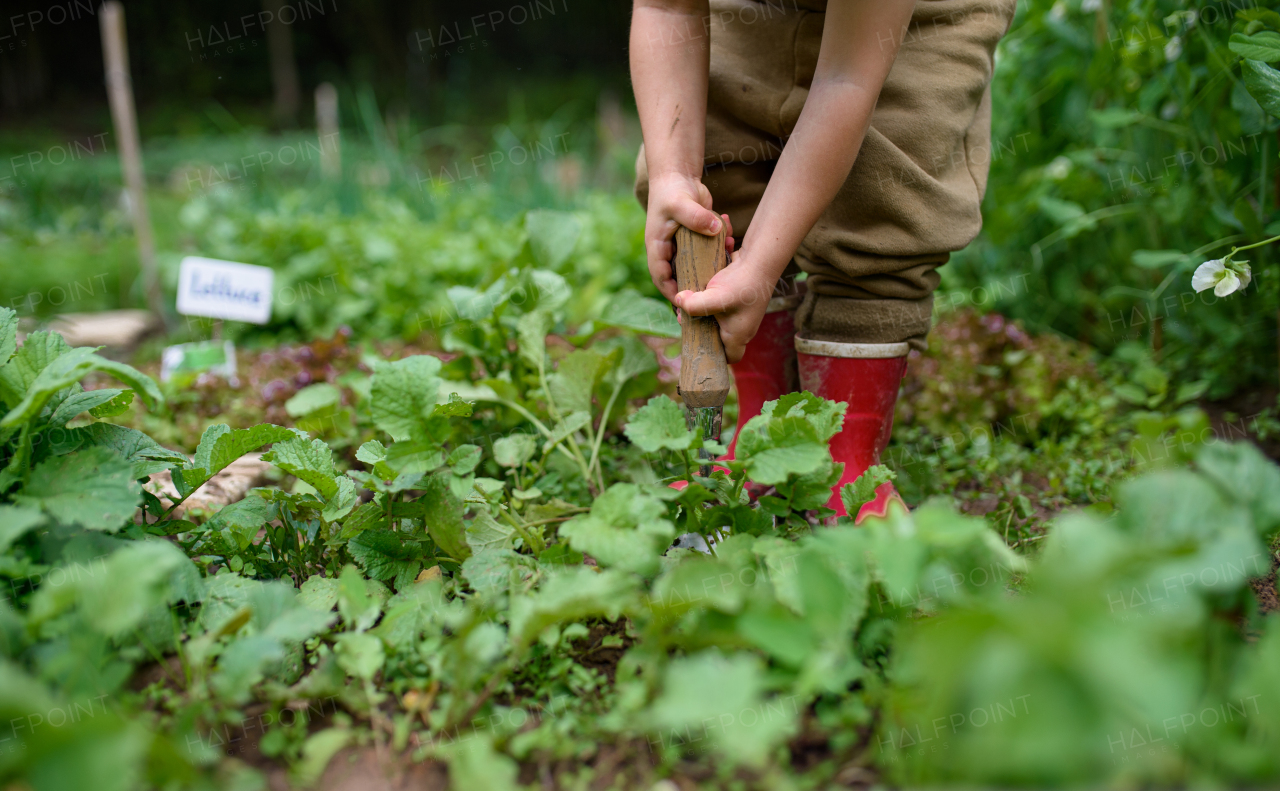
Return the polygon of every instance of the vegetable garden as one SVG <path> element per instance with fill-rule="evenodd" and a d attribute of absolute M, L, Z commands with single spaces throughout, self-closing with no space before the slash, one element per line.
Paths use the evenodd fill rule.
<path fill-rule="evenodd" d="M 1000 53 L 993 169 L 983 237 L 946 267 L 928 352 L 912 354 L 887 458 L 840 494 L 852 514 L 891 478 L 911 508 L 857 526 L 824 508 L 840 472 L 827 449 L 846 405 L 795 392 L 736 429 L 737 459 L 705 478 L 676 391 L 679 325 L 647 279 L 639 211 L 625 184 L 630 145 L 598 146 L 598 118 L 578 107 L 537 123 L 516 112 L 479 145 L 505 148 L 568 131 L 593 143 L 544 163 L 495 171 L 475 188 L 443 178 L 476 144 L 456 128 L 396 131 L 369 92 L 357 92 L 341 177 L 324 180 L 313 162 L 234 180 L 227 153 L 293 144 L 250 132 L 148 145 L 148 167 L 167 289 L 183 253 L 273 266 L 277 301 L 270 324 L 217 327 L 241 349 L 235 378 L 191 374 L 159 382 L 163 344 L 209 336 L 210 324 L 193 319 L 132 351 L 72 346 L 44 325 L 56 310 L 44 296 L 134 254 L 115 199 L 116 165 L 97 160 L 41 174 L 0 204 L 0 330 L 0 776 L 15 788 L 459 788 L 815 788 L 937 784 L 1170 786 L 1267 784 L 1280 776 L 1280 632 L 1275 571 L 1280 540 L 1280 468 L 1275 464 L 1277 271 L 1263 242 L 1278 232 L 1280 14 L 1254 5 L 1195 13 L 1171 2 L 1081 0 L 1024 7 Z M 96 309 L 142 303 L 131 269 L 112 265 L 109 288 L 85 304 Z M 1236 276 L 1240 292 L 1208 300 L 1191 276 L 1214 257 Z M 206 496 L 239 463 L 255 470 L 245 490 L 221 501 Z"/>

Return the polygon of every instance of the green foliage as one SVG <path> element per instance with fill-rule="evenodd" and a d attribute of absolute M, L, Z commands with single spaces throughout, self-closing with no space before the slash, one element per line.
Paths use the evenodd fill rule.
<path fill-rule="evenodd" d="M 31 444 L 31 462 L 12 463 L 23 436 L 39 435 L 82 389 L 69 382 L 7 436 L 11 483 L 0 505 L 0 572 L 16 582 L 0 617 L 10 695 L 0 705 L 19 718 L 88 696 L 118 696 L 121 711 L 151 713 L 122 728 L 109 712 L 48 734 L 32 732 L 27 751 L 0 764 L 0 773 L 42 786 L 94 766 L 113 766 L 125 788 L 133 777 L 196 778 L 215 757 L 189 749 L 252 705 L 328 700 L 342 709 L 332 726 L 312 732 L 272 729 L 262 747 L 288 761 L 295 782 L 314 782 L 337 752 L 377 731 L 393 694 L 392 729 L 476 784 L 510 787 L 532 748 L 569 759 L 584 741 L 645 739 L 666 767 L 708 748 L 716 761 L 772 784 L 786 771 L 789 740 L 815 727 L 836 745 L 843 734 L 874 728 L 880 769 L 904 782 L 1089 782 L 1116 775 L 1110 747 L 1191 712 L 1232 710 L 1276 692 L 1274 629 L 1251 614 L 1244 572 L 1280 530 L 1280 469 L 1247 446 L 1216 444 L 1200 449 L 1190 470 L 1171 465 L 1126 483 L 1117 494 L 1118 517 L 1075 515 L 1062 519 L 1033 564 L 1013 553 L 987 524 L 938 501 L 856 527 L 847 519 L 814 529 L 839 472 L 825 445 L 842 423 L 844 407 L 801 392 L 772 402 L 740 432 L 739 456 L 707 479 L 695 474 L 700 446 L 675 403 L 661 396 L 636 409 L 620 430 L 632 388 L 655 368 L 651 351 L 624 335 L 558 353 L 540 336 L 559 319 L 537 308 L 481 327 L 495 342 L 476 352 L 502 362 L 475 382 L 441 375 L 482 370 L 422 357 L 374 363 L 369 402 L 356 409 L 378 434 L 356 450 L 354 470 L 323 441 L 279 426 L 206 429 L 191 460 L 93 414 L 122 393 L 77 400 L 61 412 L 88 416 L 69 445 Z M 1225 728 L 1174 734 L 1175 756 L 1126 765 L 1125 775 L 1151 782 L 1185 782 L 1204 775 L 1254 783 L 1275 776 L 1270 712 L 1260 707 Z M 265 458 L 289 479 L 206 516 L 176 513 L 140 491 L 138 473 L 168 468 L 183 498 L 240 455 L 266 446 Z M 507 712 L 561 696 L 572 701 L 566 714 L 510 730 Z M 582 639 L 599 631 L 599 647 L 619 652 L 611 678 L 592 668 Z M 851 511 L 890 475 L 877 466 L 845 489 Z M 294 405 L 299 416 L 336 405 L 332 392 L 314 390 Z M 169 676 L 138 694 L 127 683 L 147 664 Z M 948 730 L 945 754 L 910 749 L 939 726 Z M 669 548 L 677 533 L 704 535 L 708 553 Z M 477 445 L 474 425 L 528 429 Z M 1267 636 L 1251 645 L 1225 619 L 1241 616 Z M 748 484 L 773 491 L 752 505 Z M 683 477 L 680 491 L 654 483 Z M 1147 612 L 1153 593 L 1165 608 Z M 996 719 L 978 727 L 979 709 Z"/>
<path fill-rule="evenodd" d="M 267 332 L 277 335 L 327 336 L 345 324 L 361 336 L 413 338 L 424 332 L 465 338 L 471 334 L 467 325 L 504 306 L 539 304 L 552 310 L 569 295 L 564 280 L 574 283 L 573 321 L 604 317 L 616 291 L 626 285 L 653 293 L 648 281 L 641 235 L 643 220 L 629 195 L 590 193 L 568 211 L 537 209 L 502 220 L 499 196 L 492 189 L 463 194 L 412 190 L 398 197 L 370 195 L 358 216 L 345 215 L 334 206 L 317 206 L 297 192 L 250 203 L 217 188 L 195 196 L 182 208 L 181 220 L 202 251 L 219 258 L 259 262 L 276 268 L 277 291 L 297 297 L 281 301 L 266 330 L 236 327 L 234 333 Z M 668 308 L 665 321 L 644 332 L 669 332 L 674 321 Z M 529 269 L 552 273 L 564 279 L 521 278 Z"/>
<path fill-rule="evenodd" d="M 1205 379 L 1212 397 L 1222 397 L 1246 385 L 1274 379 L 1272 332 L 1255 319 L 1274 314 L 1279 296 L 1272 252 L 1263 248 L 1254 264 L 1256 287 L 1227 300 L 1191 290 L 1190 273 L 1204 260 L 1221 257 L 1224 246 L 1260 241 L 1274 232 L 1279 197 L 1275 194 L 1277 89 L 1273 67 L 1280 25 L 1274 11 L 1252 6 L 1186 6 L 1166 0 L 1136 0 L 1101 4 L 1037 3 L 1021 6 L 1010 34 L 1001 42 L 992 91 L 994 112 L 991 150 L 972 152 L 975 161 L 991 161 L 982 238 L 943 269 L 943 305 L 973 304 L 1021 319 L 1038 332 L 1051 329 L 1109 352 L 1126 340 L 1138 340 L 1160 353 L 1177 386 Z"/>
<path fill-rule="evenodd" d="M 1152 784 L 1178 784 L 1209 775 L 1226 782 L 1249 783 L 1276 775 L 1276 732 L 1268 727 L 1273 708 L 1261 701 L 1276 691 L 1273 680 L 1248 669 L 1274 659 L 1276 618 L 1257 624 L 1268 636 L 1253 644 L 1222 619 L 1250 612 L 1247 579 L 1270 569 L 1265 543 L 1277 532 L 1275 488 L 1243 490 L 1243 484 L 1273 478 L 1280 471 L 1249 445 L 1215 445 L 1200 451 L 1195 470 L 1158 473 L 1129 482 L 1120 492 L 1118 516 L 1108 520 L 1080 514 L 1060 521 L 1018 597 L 987 596 L 960 602 L 927 623 L 914 624 L 904 633 L 891 676 L 896 685 L 879 739 L 882 763 L 902 782 L 943 782 L 960 778 L 981 783 L 1060 785 L 1116 777 Z"/>

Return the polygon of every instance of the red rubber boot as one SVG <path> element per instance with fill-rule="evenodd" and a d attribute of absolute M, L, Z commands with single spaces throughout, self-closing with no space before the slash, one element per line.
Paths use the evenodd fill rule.
<path fill-rule="evenodd" d="M 842 430 L 830 440 L 830 449 L 834 460 L 845 464 L 844 471 L 828 505 L 840 516 L 847 515 L 839 493 L 840 487 L 855 480 L 871 466 L 877 464 L 890 439 L 896 399 L 906 368 L 908 343 L 862 344 L 814 341 L 796 337 L 800 383 L 803 388 L 823 398 L 848 404 Z M 863 505 L 855 519 L 858 524 L 869 516 L 884 516 L 891 501 L 903 502 L 891 483 L 887 482 L 877 489 L 875 499 Z"/>
<path fill-rule="evenodd" d="M 755 336 L 747 345 L 744 356 L 740 362 L 730 365 L 738 400 L 738 418 L 733 441 L 729 447 L 726 459 L 734 459 L 738 435 L 747 422 L 760 414 L 765 403 L 797 390 L 798 380 L 793 305 L 784 299 L 774 298 L 770 305 L 771 311 L 765 315 Z"/>

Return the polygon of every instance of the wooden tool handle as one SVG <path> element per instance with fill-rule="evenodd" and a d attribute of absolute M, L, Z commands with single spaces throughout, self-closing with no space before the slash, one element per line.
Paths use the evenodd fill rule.
<path fill-rule="evenodd" d="M 683 316 L 679 392 L 689 408 L 724 406 L 730 386 L 729 370 L 718 323 L 714 316 L 688 317 Z M 674 267 L 679 291 L 703 291 L 710 279 L 726 265 L 725 230 L 723 224 L 717 236 L 705 236 L 683 227 L 677 228 Z"/>

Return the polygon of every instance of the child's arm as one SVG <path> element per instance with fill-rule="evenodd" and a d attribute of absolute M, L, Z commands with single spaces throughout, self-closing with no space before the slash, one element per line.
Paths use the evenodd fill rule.
<path fill-rule="evenodd" d="M 862 143 L 880 92 L 896 56 L 901 36 L 913 13 L 916 0 L 831 0 L 826 13 L 821 47 L 814 80 L 792 136 L 788 140 L 740 249 L 725 269 L 710 280 L 704 292 L 680 292 L 673 300 L 681 310 L 695 316 L 717 314 L 729 361 L 737 361 L 760 324 L 773 288 L 799 245 L 847 179 Z M 673 66 L 663 77 L 685 87 L 668 91 L 694 93 L 692 74 L 678 80 Z M 644 126 L 646 147 L 662 130 Z M 698 96 L 705 97 L 705 75 L 697 83 Z M 702 124 L 705 104 L 698 103 L 698 121 Z M 704 143 L 699 135 L 695 149 L 700 156 Z M 701 159 L 697 160 L 695 173 L 701 173 Z M 687 168 L 689 159 L 679 160 Z M 636 45 L 633 25 L 633 54 Z"/>
<path fill-rule="evenodd" d="M 642 128 L 649 179 L 649 191 L 645 237 L 649 269 L 654 284 L 667 299 L 674 299 L 677 290 L 670 264 L 674 251 L 672 240 L 678 224 L 708 235 L 719 233 L 721 220 L 712 210 L 711 194 L 701 182 L 706 132 L 706 109 L 709 69 L 709 48 L 705 25 L 709 12 L 709 0 L 635 0 L 630 36 L 631 75 Z"/>

